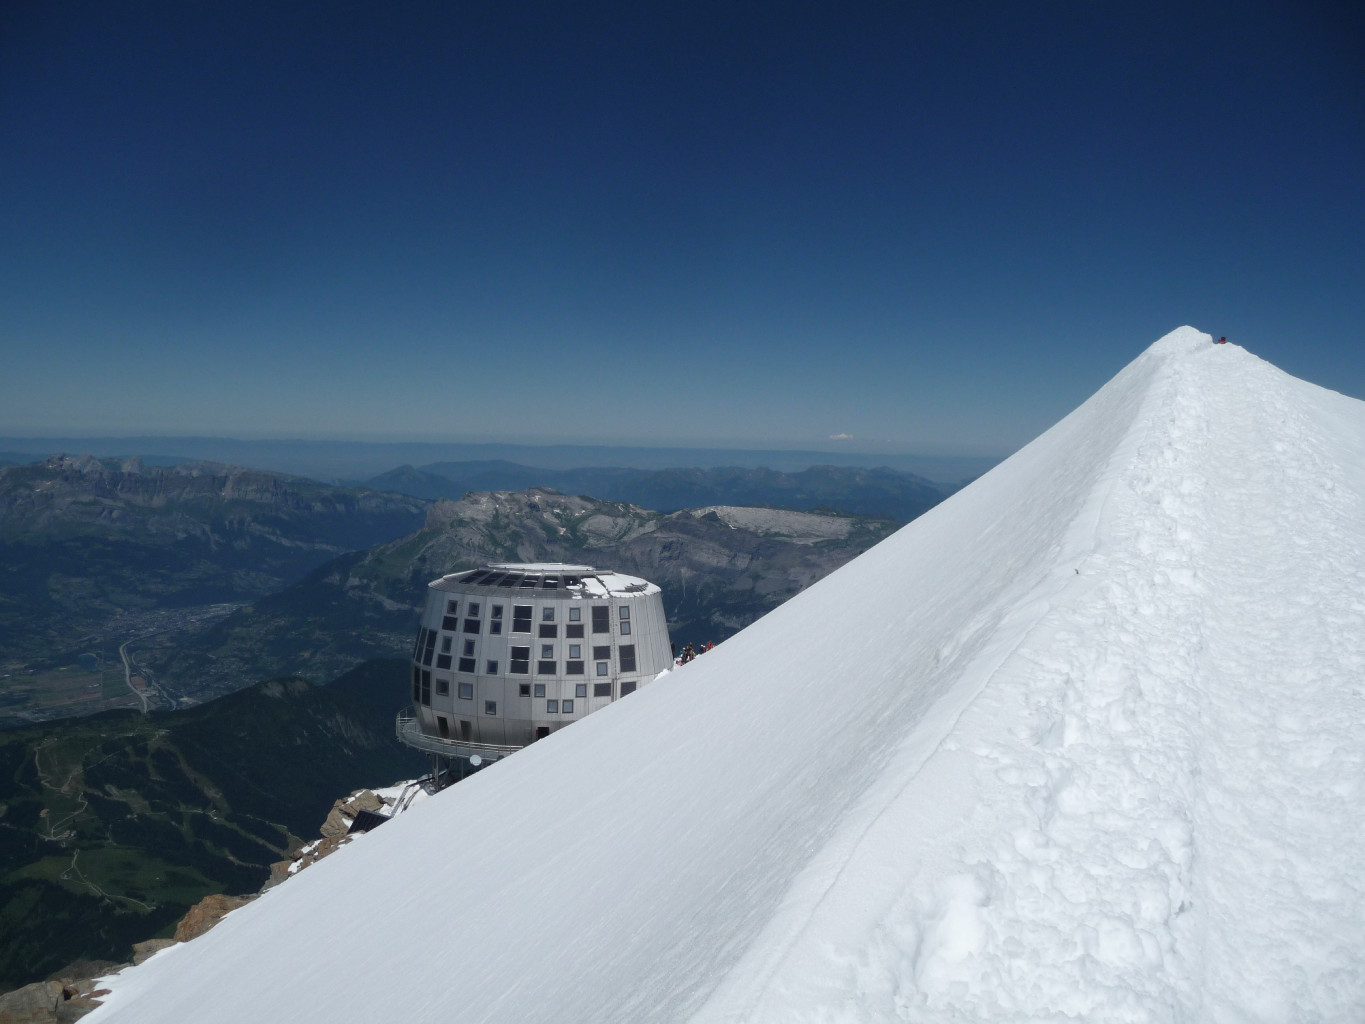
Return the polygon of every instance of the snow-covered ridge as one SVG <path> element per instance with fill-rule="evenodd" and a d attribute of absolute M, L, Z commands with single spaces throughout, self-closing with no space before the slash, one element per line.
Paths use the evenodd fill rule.
<path fill-rule="evenodd" d="M 1157 342 L 1075 412 L 1000 467 L 716 649 L 640 692 L 431 799 L 226 918 L 212 933 L 112 979 L 113 995 L 89 1022 L 348 1021 L 1197 1021 L 1365 1020 L 1365 684 L 1365 405 L 1291 378 L 1244 351 L 1185 328 Z"/>

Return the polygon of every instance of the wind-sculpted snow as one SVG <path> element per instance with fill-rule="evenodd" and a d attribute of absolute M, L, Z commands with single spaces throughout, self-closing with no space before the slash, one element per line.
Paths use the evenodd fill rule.
<path fill-rule="evenodd" d="M 113 996 L 89 1021 L 298 1021 L 1357 1021 L 1365 1019 L 1365 673 L 1365 405 L 1292 379 L 1240 349 L 1185 328 L 1156 343 L 1076 412 L 988 475 L 729 641 L 657 683 L 432 799 L 230 916 L 211 933 L 112 980 Z"/>

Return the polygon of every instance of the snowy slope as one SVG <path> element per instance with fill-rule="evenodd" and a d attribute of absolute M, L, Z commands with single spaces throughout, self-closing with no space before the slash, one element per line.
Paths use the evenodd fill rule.
<path fill-rule="evenodd" d="M 635 695 L 444 792 L 228 917 L 217 929 L 112 980 L 113 995 L 89 1023 L 549 1021 L 1365 1021 L 1365 405 L 1293 379 L 1244 351 L 1185 328 L 1161 339 L 1073 414 L 994 471 L 718 648 Z"/>

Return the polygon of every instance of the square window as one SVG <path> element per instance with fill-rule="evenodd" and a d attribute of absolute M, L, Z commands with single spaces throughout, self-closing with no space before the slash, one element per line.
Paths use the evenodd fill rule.
<path fill-rule="evenodd" d="M 609 670 L 607 662 L 596 662 L 596 675 L 600 677 L 607 676 Z"/>
<path fill-rule="evenodd" d="M 611 649 L 609 645 L 593 646 L 593 658 L 596 660 L 605 660 L 610 658 L 611 654 Z"/>
<path fill-rule="evenodd" d="M 452 615 L 446 615 L 442 621 L 442 628 L 448 631 L 458 631 L 458 620 L 456 616 Z"/>
<path fill-rule="evenodd" d="M 472 640 L 465 640 L 463 648 L 463 652 L 464 656 L 473 656 L 475 652 L 475 642 Z"/>
<path fill-rule="evenodd" d="M 497 716 L 497 701 L 484 701 L 484 714 L 490 716 Z"/>
<path fill-rule="evenodd" d="M 467 634 L 478 634 L 480 631 L 480 620 L 477 619 L 465 618 L 463 632 Z"/>
<path fill-rule="evenodd" d="M 581 621 L 581 607 L 577 605 L 571 605 L 568 611 L 568 621 L 573 622 L 577 622 Z"/>
<path fill-rule="evenodd" d="M 458 662 L 457 669 L 460 673 L 474 674 L 476 671 L 476 662 L 474 658 L 460 658 Z"/>
<path fill-rule="evenodd" d="M 538 637 L 543 638 L 553 638 L 557 637 L 557 626 L 552 623 L 542 623 L 539 627 Z"/>
<path fill-rule="evenodd" d="M 545 684 L 534 684 L 534 696 L 538 698 L 544 698 L 546 690 Z"/>
<path fill-rule="evenodd" d="M 445 696 L 449 695 L 449 678 L 437 677 L 435 681 L 436 683 L 436 695 Z"/>
<path fill-rule="evenodd" d="M 580 698 L 587 698 L 587 684 L 575 684 L 575 697 Z"/>
<path fill-rule="evenodd" d="M 593 697 L 611 697 L 612 693 L 612 685 L 610 682 L 602 683 L 593 683 Z"/>
<path fill-rule="evenodd" d="M 502 635 L 502 628 L 503 624 L 501 620 L 494 619 L 490 621 L 490 635 Z"/>
<path fill-rule="evenodd" d="M 576 644 L 569 644 L 569 658 L 580 658 L 582 645 Z"/>
<path fill-rule="evenodd" d="M 462 682 L 457 684 L 458 689 L 457 692 L 459 698 L 465 700 L 473 700 L 473 684 Z"/>
<path fill-rule="evenodd" d="M 569 638 L 574 638 L 581 639 L 584 635 L 584 626 L 580 623 L 576 624 L 570 623 L 565 625 L 565 636 Z"/>
<path fill-rule="evenodd" d="M 555 621 L 555 610 L 553 606 L 545 606 L 542 610 L 542 621 L 547 622 L 551 622 Z"/>
<path fill-rule="evenodd" d="M 523 683 L 519 685 L 519 696 L 524 697 L 530 697 L 530 684 Z"/>
<path fill-rule="evenodd" d="M 446 607 L 446 614 L 452 616 L 458 615 L 458 602 L 455 600 L 448 600 Z"/>
<path fill-rule="evenodd" d="M 627 682 L 623 681 L 620 685 L 620 696 L 623 697 L 635 691 L 637 684 L 633 681 Z"/>
<path fill-rule="evenodd" d="M 636 652 L 635 645 L 622 645 L 619 650 L 619 658 L 620 668 L 622 672 L 632 672 L 636 671 Z"/>
<path fill-rule="evenodd" d="M 562 709 L 563 713 L 569 714 L 573 713 L 574 707 L 574 703 L 572 699 L 566 699 L 562 701 Z"/>
<path fill-rule="evenodd" d="M 442 638 L 442 644 L 441 649 L 442 653 L 450 653 L 452 649 L 453 637 L 447 636 Z"/>
<path fill-rule="evenodd" d="M 631 632 L 631 623 L 628 619 L 620 623 L 620 633 L 623 635 L 629 635 Z"/>
<path fill-rule="evenodd" d="M 491 608 L 491 619 L 503 619 L 503 605 L 493 605 Z"/>
<path fill-rule="evenodd" d="M 554 659 L 554 644 L 542 644 L 540 657 L 543 659 Z"/>
<path fill-rule="evenodd" d="M 467 606 L 466 615 L 472 617 L 478 617 L 480 613 L 480 603 L 476 602 L 470 602 Z"/>
<path fill-rule="evenodd" d="M 619 606 L 619 616 L 621 620 L 626 620 L 630 618 L 630 607 L 626 605 Z M 470 612 L 470 614 L 476 614 L 476 612 Z"/>
<path fill-rule="evenodd" d="M 486 663 L 486 675 L 498 675 L 499 662 L 496 660 L 488 660 Z"/>
<path fill-rule="evenodd" d="M 603 605 L 596 605 L 592 607 L 592 633 L 606 633 L 610 631 L 609 606 Z"/>
<path fill-rule="evenodd" d="M 551 699 L 546 701 L 546 707 L 547 713 L 558 713 L 558 700 Z"/>
<path fill-rule="evenodd" d="M 541 660 L 537 662 L 537 674 L 543 674 L 554 675 L 556 672 L 556 662 L 552 661 Z"/>
<path fill-rule="evenodd" d="M 566 675 L 580 675 L 584 674 L 584 662 L 581 660 L 571 660 L 566 662 Z"/>
<path fill-rule="evenodd" d="M 450 670 L 452 662 L 452 654 L 441 654 L 436 656 L 436 668 L 439 670 Z"/>

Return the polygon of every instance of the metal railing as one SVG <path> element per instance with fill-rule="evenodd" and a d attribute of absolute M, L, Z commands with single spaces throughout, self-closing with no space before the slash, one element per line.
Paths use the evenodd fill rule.
<path fill-rule="evenodd" d="M 399 712 L 395 721 L 395 733 L 399 741 L 418 750 L 446 757 L 467 758 L 476 755 L 485 761 L 495 760 L 520 750 L 523 745 L 499 745 L 430 735 L 422 731 L 420 723 L 413 708 L 409 707 Z"/>

